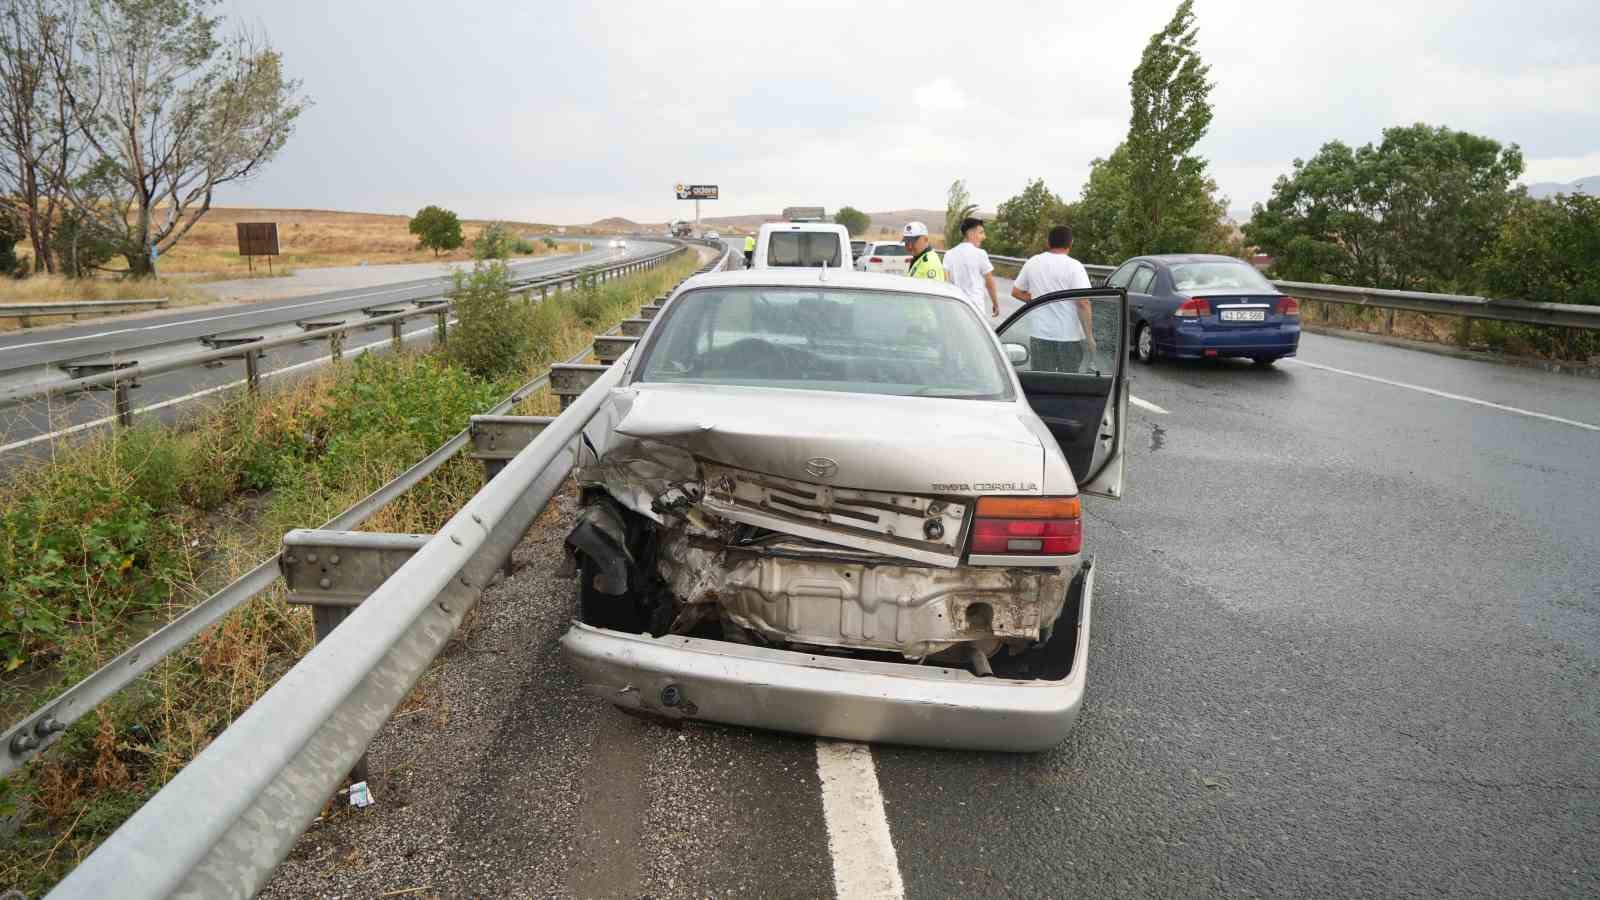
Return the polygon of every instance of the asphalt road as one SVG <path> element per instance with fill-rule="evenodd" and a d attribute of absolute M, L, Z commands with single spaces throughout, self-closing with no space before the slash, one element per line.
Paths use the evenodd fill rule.
<path fill-rule="evenodd" d="M 197 341 L 207 335 L 260 335 L 265 328 L 306 320 L 323 321 L 360 319 L 362 308 L 401 306 L 418 299 L 436 297 L 451 284 L 449 278 L 429 278 L 382 286 L 330 292 L 300 297 L 168 313 L 149 317 L 99 319 L 68 327 L 0 334 L 0 388 L 29 380 L 67 360 L 97 359 L 125 361 L 198 352 L 208 349 Z M 114 414 L 111 392 L 95 391 L 0 409 L 0 452 L 48 452 L 48 441 L 26 442 L 51 432 L 96 421 Z M 155 413 L 170 422 L 178 408 L 161 404 L 235 382 L 244 377 L 243 363 L 233 361 L 214 368 L 194 367 L 147 378 L 131 393 L 134 407 L 156 407 Z M 581 253 L 513 265 L 516 277 L 533 277 L 593 264 L 646 256 L 669 246 L 665 243 L 631 239 L 626 251 L 601 247 Z M 262 375 L 305 367 L 329 356 L 326 340 L 269 351 L 262 356 Z M 348 354 L 367 346 L 385 347 L 391 338 L 388 325 L 349 334 L 343 350 Z M 420 318 L 405 323 L 409 341 L 431 341 L 433 318 Z"/>
<path fill-rule="evenodd" d="M 1135 367 L 1134 394 L 1158 408 L 1134 411 L 1127 498 L 1086 504 L 1086 548 L 1098 558 L 1087 702 L 1075 731 L 1058 749 L 1034 755 L 975 754 L 883 746 L 871 749 L 892 847 L 885 862 L 909 896 L 1600 896 L 1600 383 L 1307 334 L 1300 359 L 1266 371 L 1231 361 Z M 552 575 L 571 502 L 542 521 L 518 553 L 519 573 L 489 591 L 479 619 L 372 748 L 378 805 L 314 825 L 270 885 L 266 896 L 509 896 L 829 896 L 862 842 L 829 824 L 813 739 L 693 725 L 677 730 L 628 718 L 579 692 L 555 645 L 572 612 L 571 582 Z"/>

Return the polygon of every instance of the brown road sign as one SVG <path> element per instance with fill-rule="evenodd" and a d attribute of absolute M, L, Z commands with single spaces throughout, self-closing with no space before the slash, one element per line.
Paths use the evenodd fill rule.
<path fill-rule="evenodd" d="M 237 223 L 236 228 L 240 255 L 249 257 L 256 256 L 274 256 L 280 254 L 276 223 L 268 222 L 266 223 Z"/>

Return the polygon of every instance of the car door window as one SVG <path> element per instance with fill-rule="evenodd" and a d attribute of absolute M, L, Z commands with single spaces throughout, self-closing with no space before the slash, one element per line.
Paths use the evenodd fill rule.
<path fill-rule="evenodd" d="M 1150 294 L 1155 276 L 1155 272 L 1153 268 L 1147 265 L 1141 265 L 1133 276 L 1128 287 L 1129 293 L 1142 294 Z"/>
<path fill-rule="evenodd" d="M 1124 265 L 1116 271 L 1107 279 L 1106 286 L 1110 287 L 1121 288 L 1127 287 L 1134 274 L 1138 268 L 1138 264 L 1134 263 L 1129 263 Z"/>
<path fill-rule="evenodd" d="M 1000 325 L 997 333 L 1012 362 L 1029 403 L 1056 441 L 1082 491 L 1110 496 L 1120 496 L 1125 422 L 1123 371 L 1126 344 L 1127 294 L 1121 289 L 1106 287 L 1050 293 L 1030 302 Z"/>

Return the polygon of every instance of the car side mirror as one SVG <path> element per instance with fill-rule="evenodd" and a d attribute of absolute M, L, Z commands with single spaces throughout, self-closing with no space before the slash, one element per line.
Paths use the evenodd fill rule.
<path fill-rule="evenodd" d="M 1005 343 L 1003 345 L 1008 359 L 1013 366 L 1019 366 L 1027 363 L 1029 359 L 1029 353 L 1028 349 L 1025 345 L 1014 343 Z"/>

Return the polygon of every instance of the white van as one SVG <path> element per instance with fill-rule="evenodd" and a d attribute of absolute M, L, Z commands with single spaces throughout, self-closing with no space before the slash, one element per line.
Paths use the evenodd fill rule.
<path fill-rule="evenodd" d="M 844 225 L 816 222 L 782 222 L 763 224 L 759 231 L 751 268 L 814 268 L 824 266 L 837 269 L 851 267 L 850 237 Z"/>

